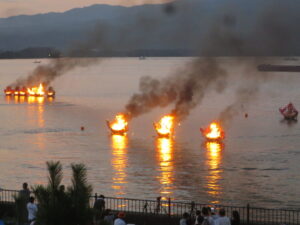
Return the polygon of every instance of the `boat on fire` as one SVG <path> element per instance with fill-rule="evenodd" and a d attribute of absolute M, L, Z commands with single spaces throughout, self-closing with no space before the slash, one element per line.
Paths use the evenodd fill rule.
<path fill-rule="evenodd" d="M 54 98 L 56 93 L 53 88 L 54 87 L 49 87 L 47 91 L 47 97 L 50 97 Z"/>
<path fill-rule="evenodd" d="M 158 136 L 158 137 L 163 138 L 170 138 L 172 135 L 174 131 L 174 123 L 175 117 L 172 115 L 165 115 L 167 116 L 163 116 L 157 123 L 153 123 L 155 129 Z"/>
<path fill-rule="evenodd" d="M 280 113 L 283 115 L 284 119 L 289 120 L 297 120 L 298 112 L 298 111 L 291 102 L 290 104 L 289 102 L 289 104 L 283 107 L 279 108 Z"/>
<path fill-rule="evenodd" d="M 225 132 L 224 132 L 219 124 L 215 122 L 213 122 L 206 128 L 200 128 L 200 131 L 202 135 L 207 141 L 212 142 L 218 142 L 222 141 L 225 137 Z"/>
<path fill-rule="evenodd" d="M 125 115 L 123 114 L 120 114 L 116 115 L 114 120 L 112 121 L 105 120 L 108 127 L 111 132 L 112 135 L 125 135 L 128 131 L 128 123 Z"/>
<path fill-rule="evenodd" d="M 17 86 L 13 88 L 11 86 L 7 86 L 4 90 L 4 92 L 6 96 L 25 97 L 30 97 L 28 96 L 35 97 L 45 97 L 54 98 L 56 93 L 52 86 L 51 88 L 50 86 L 46 91 L 42 84 L 38 85 L 40 86 L 35 87 L 31 87 L 29 88 L 24 86 L 20 88 L 21 87 Z"/>
<path fill-rule="evenodd" d="M 6 96 L 10 96 L 14 94 L 14 89 L 13 89 L 9 86 L 7 86 L 4 90 L 4 92 Z"/>
<path fill-rule="evenodd" d="M 119 129 L 113 129 L 111 126 L 111 122 L 110 122 L 107 120 L 106 122 L 108 127 L 110 130 L 112 135 L 123 135 L 127 133 L 128 132 L 128 128 L 127 126 L 123 129 L 117 130 Z"/>

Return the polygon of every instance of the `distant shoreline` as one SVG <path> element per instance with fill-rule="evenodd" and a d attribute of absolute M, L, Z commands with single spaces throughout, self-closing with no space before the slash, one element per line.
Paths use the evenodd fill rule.
<path fill-rule="evenodd" d="M 200 57 L 285 57 L 287 61 L 292 59 L 299 60 L 294 56 L 282 56 L 276 55 L 272 56 L 264 55 L 239 55 L 241 56 L 233 55 L 202 55 L 198 52 L 194 50 L 182 49 L 149 49 L 127 50 L 101 51 L 96 49 L 88 50 L 73 50 L 71 54 L 67 55 L 61 51 L 55 48 L 49 47 L 32 47 L 24 49 L 15 51 L 0 51 L 0 60 L 3 59 L 44 59 L 66 57 L 91 57 L 89 58 L 98 57 L 138 57 L 141 59 L 146 59 L 146 57 L 195 57 L 199 56 Z"/>

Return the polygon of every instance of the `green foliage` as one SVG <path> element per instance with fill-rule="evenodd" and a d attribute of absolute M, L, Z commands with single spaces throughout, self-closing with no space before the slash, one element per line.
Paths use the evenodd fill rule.
<path fill-rule="evenodd" d="M 63 175 L 61 162 L 47 162 L 47 166 L 49 174 L 48 179 L 48 186 L 39 185 L 33 188 L 33 191 L 38 201 L 37 224 L 48 225 L 86 225 L 92 218 L 91 210 L 89 206 L 89 198 L 92 193 L 92 187 L 88 184 L 87 179 L 86 167 L 82 164 L 71 164 L 72 172 L 72 185 L 65 190 L 64 186 L 61 184 Z"/>

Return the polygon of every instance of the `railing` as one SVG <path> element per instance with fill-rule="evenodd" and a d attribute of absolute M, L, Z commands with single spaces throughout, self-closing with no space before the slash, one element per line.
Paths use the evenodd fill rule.
<path fill-rule="evenodd" d="M 186 202 L 174 201 L 170 199 L 166 199 L 148 200 L 125 198 L 105 197 L 105 208 L 108 208 L 114 211 L 123 211 L 128 213 L 162 215 L 172 217 L 180 217 L 184 212 L 188 212 L 192 216 L 194 216 L 197 210 L 200 210 L 204 207 L 209 207 L 217 209 L 224 208 L 227 216 L 231 216 L 232 211 L 238 211 L 240 215 L 241 223 L 249 225 L 255 224 L 256 225 L 279 225 L 283 224 L 290 225 L 300 225 L 300 210 L 271 209 L 251 207 L 248 205 L 243 207 L 229 206 L 206 204 L 201 204 L 193 202 Z M 14 196 L 18 195 L 19 191 L 13 190 L 6 190 L 0 189 L 0 203 L 14 203 Z M 90 197 L 90 205 L 93 207 L 95 200 L 98 196 L 96 195 Z"/>
<path fill-rule="evenodd" d="M 105 197 L 105 208 L 111 209 L 115 211 L 121 211 L 133 213 L 142 213 L 162 215 L 167 215 L 171 217 L 181 217 L 184 212 L 188 212 L 191 216 L 195 216 L 197 210 L 200 210 L 204 207 L 210 207 L 216 209 L 224 208 L 228 217 L 231 217 L 232 211 L 238 211 L 240 216 L 241 223 L 249 225 L 255 224 L 264 225 L 300 225 L 300 210 L 271 209 L 251 207 L 249 204 L 243 207 L 219 205 L 205 204 L 201 204 L 193 202 L 189 202 L 171 201 L 171 199 L 163 200 L 143 200 L 139 199 L 123 198 Z M 97 194 L 91 198 L 91 207 L 97 197 L 97 196 Z"/>
<path fill-rule="evenodd" d="M 20 191 L 12 190 L 0 189 L 0 202 L 5 203 L 14 203 L 15 199 L 15 196 L 17 196 L 19 192 Z"/>

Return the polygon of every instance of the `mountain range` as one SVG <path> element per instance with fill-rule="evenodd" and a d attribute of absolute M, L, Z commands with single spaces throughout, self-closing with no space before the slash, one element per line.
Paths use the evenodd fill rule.
<path fill-rule="evenodd" d="M 48 47 L 57 49 L 67 55 L 104 54 L 110 52 L 125 52 L 146 50 L 150 51 L 181 51 L 206 55 L 300 55 L 300 32 L 298 28 L 298 21 L 300 21 L 300 1 L 290 0 L 205 0 L 179 0 L 172 3 L 153 5 L 145 5 L 129 7 L 102 5 L 93 5 L 88 7 L 72 9 L 63 13 L 52 13 L 33 15 L 23 15 L 0 19 L 0 51 L 18 51 L 25 48 L 34 47 Z"/>

